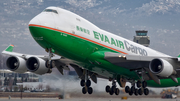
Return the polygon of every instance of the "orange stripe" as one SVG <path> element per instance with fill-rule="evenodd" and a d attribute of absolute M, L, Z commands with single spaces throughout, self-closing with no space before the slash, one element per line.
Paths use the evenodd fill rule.
<path fill-rule="evenodd" d="M 121 51 L 108 46 L 102 44 L 92 40 L 85 38 L 81 36 L 77 35 L 67 32 L 53 28 L 40 25 L 30 24 L 29 25 L 29 26 L 33 26 L 40 27 L 53 30 L 56 31 L 64 33 L 77 37 L 91 42 L 102 46 L 110 49 L 124 54 L 128 54 L 126 53 Z"/>

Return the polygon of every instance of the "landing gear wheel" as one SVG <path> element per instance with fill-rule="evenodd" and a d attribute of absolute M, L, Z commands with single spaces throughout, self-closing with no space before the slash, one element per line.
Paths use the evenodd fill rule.
<path fill-rule="evenodd" d="M 115 92 L 116 88 L 116 86 L 112 86 L 111 90 L 114 92 Z"/>
<path fill-rule="evenodd" d="M 106 92 L 109 93 L 111 89 L 109 85 L 107 86 L 106 87 Z"/>
<path fill-rule="evenodd" d="M 82 93 L 85 94 L 87 93 L 87 91 L 86 87 L 83 87 L 82 89 Z"/>
<path fill-rule="evenodd" d="M 112 89 L 111 89 L 109 93 L 111 95 L 115 94 L 114 93 Z"/>
<path fill-rule="evenodd" d="M 142 87 L 141 86 L 141 81 L 139 81 L 136 83 L 138 88 Z"/>
<path fill-rule="evenodd" d="M 45 64 L 46 67 L 49 68 L 50 68 L 49 60 L 47 60 Z"/>
<path fill-rule="evenodd" d="M 130 92 L 130 87 L 128 86 L 125 87 L 125 92 L 128 93 Z"/>
<path fill-rule="evenodd" d="M 92 87 L 89 87 L 88 89 L 88 93 L 91 94 L 93 93 L 93 91 Z"/>
<path fill-rule="evenodd" d="M 80 84 L 83 88 L 85 85 L 85 80 L 81 80 Z"/>
<path fill-rule="evenodd" d="M 117 87 L 115 90 L 115 94 L 118 95 L 119 95 L 119 89 Z"/>
<path fill-rule="evenodd" d="M 149 94 L 149 89 L 147 88 L 144 89 L 144 94 L 147 95 Z"/>
<path fill-rule="evenodd" d="M 143 94 L 142 88 L 141 87 L 138 91 L 138 94 L 141 95 Z"/>
<path fill-rule="evenodd" d="M 55 67 L 55 61 L 51 60 L 50 63 L 50 68 L 53 69 L 51 68 Z"/>
<path fill-rule="evenodd" d="M 138 95 L 138 89 L 135 89 L 134 95 L 135 94 L 137 97 Z"/>
<path fill-rule="evenodd" d="M 51 70 L 54 66 L 54 61 L 51 60 L 49 64 L 49 60 L 47 60 L 45 64 L 45 65 L 47 68 L 51 68 Z"/>
<path fill-rule="evenodd" d="M 88 87 L 92 86 L 91 85 L 91 81 L 89 80 L 87 80 L 86 85 Z"/>
<path fill-rule="evenodd" d="M 133 85 L 131 88 L 131 92 L 134 93 L 135 89 L 135 87 Z"/>
<path fill-rule="evenodd" d="M 133 94 L 133 92 L 130 91 L 129 94 L 131 97 Z"/>
<path fill-rule="evenodd" d="M 145 81 L 142 82 L 142 87 L 145 88 L 147 87 L 147 82 Z"/>

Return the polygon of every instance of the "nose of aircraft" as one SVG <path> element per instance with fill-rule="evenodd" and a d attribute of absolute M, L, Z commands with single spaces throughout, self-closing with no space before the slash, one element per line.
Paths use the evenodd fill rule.
<path fill-rule="evenodd" d="M 34 17 L 31 21 L 30 19 L 29 26 L 34 24 L 39 25 L 41 24 L 39 19 L 37 18 L 39 17 Z"/>
<path fill-rule="evenodd" d="M 38 29 L 39 25 L 41 25 L 41 22 L 38 16 L 34 17 L 31 21 L 30 19 L 29 26 L 29 30 L 31 34 L 35 40 L 38 39 L 38 41 L 41 36 L 42 38 L 42 34 Z"/>

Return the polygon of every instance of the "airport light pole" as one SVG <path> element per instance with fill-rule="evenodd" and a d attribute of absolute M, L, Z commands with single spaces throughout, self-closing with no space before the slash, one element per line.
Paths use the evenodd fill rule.
<path fill-rule="evenodd" d="M 21 96 L 20 96 L 22 100 L 22 96 L 23 88 L 23 83 L 21 86 Z"/>

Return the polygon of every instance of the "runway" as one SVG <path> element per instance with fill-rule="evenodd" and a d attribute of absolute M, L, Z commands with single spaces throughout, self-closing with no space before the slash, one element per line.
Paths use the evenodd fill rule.
<path fill-rule="evenodd" d="M 16 98 L 9 99 L 7 98 L 0 98 L 0 101 L 122 101 L 122 100 L 121 98 L 71 98 L 65 99 L 51 98 L 22 98 L 24 99 Z M 180 98 L 174 99 L 168 99 L 154 98 L 128 98 L 127 100 L 123 100 L 124 101 L 180 101 Z"/>

